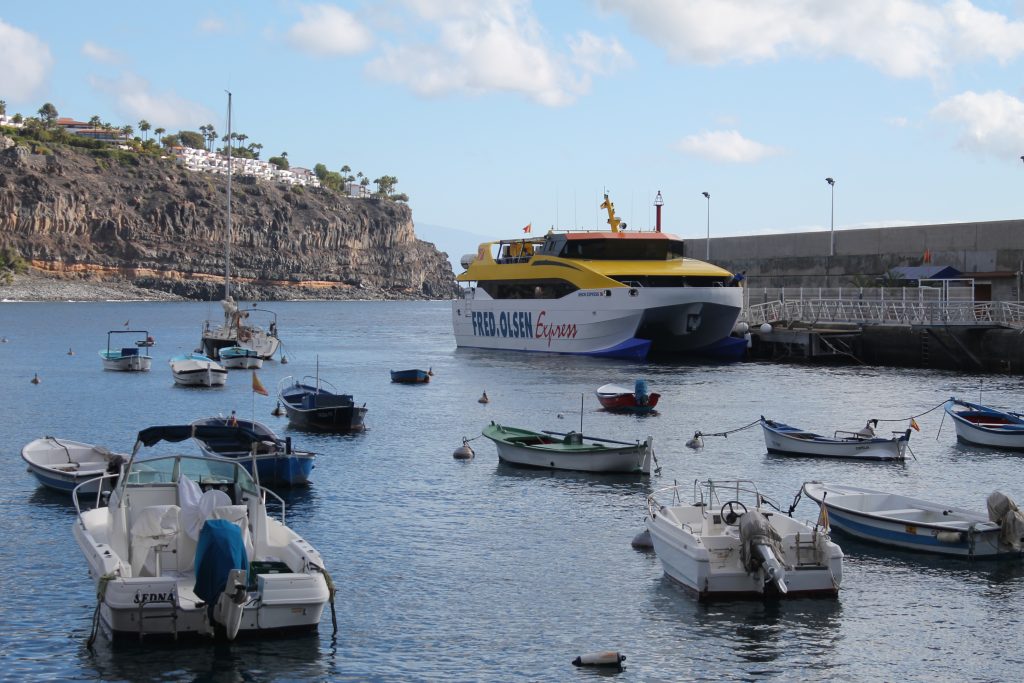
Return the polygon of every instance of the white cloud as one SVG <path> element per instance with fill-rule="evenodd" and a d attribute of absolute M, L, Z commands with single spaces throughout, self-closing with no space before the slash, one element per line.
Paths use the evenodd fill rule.
<path fill-rule="evenodd" d="M 48 45 L 34 35 L 0 20 L 0 93 L 7 99 L 13 101 L 23 101 L 32 97 L 45 80 L 52 65 L 53 61 Z"/>
<path fill-rule="evenodd" d="M 910 123 L 908 118 L 900 116 L 895 116 L 889 118 L 884 121 L 893 127 L 902 128 L 908 127 Z"/>
<path fill-rule="evenodd" d="M 1024 102 L 1002 91 L 979 93 L 968 91 L 945 100 L 931 111 L 934 116 L 961 125 L 961 135 L 958 142 L 959 146 L 970 152 L 1002 158 L 1017 159 L 1024 148 Z"/>
<path fill-rule="evenodd" d="M 1024 21 L 1011 21 L 999 13 L 979 9 L 968 0 L 951 0 L 944 5 L 918 0 L 858 0 L 852 3 L 830 0 L 699 0 L 597 0 L 601 8 L 624 15 L 635 31 L 657 44 L 678 60 L 707 64 L 772 60 L 791 54 L 809 55 L 821 58 L 844 56 L 864 62 L 893 77 L 936 77 L 961 59 L 993 58 L 1004 63 L 1024 53 Z"/>
<path fill-rule="evenodd" d="M 497 0 L 484 4 L 466 0 L 406 0 L 406 4 L 419 20 L 436 32 L 436 43 L 386 45 L 381 56 L 368 64 L 368 72 L 372 77 L 403 84 L 422 96 L 438 96 L 453 92 L 476 94 L 497 91 L 517 93 L 546 106 L 565 106 L 589 89 L 591 75 L 609 73 L 629 63 L 630 59 L 624 48 L 615 40 L 603 40 L 584 31 L 566 40 L 566 52 L 552 51 L 545 43 L 544 31 L 525 0 Z"/>
<path fill-rule="evenodd" d="M 129 120 L 146 119 L 156 126 L 163 127 L 170 130 L 196 127 L 214 119 L 216 115 L 203 105 L 182 98 L 172 92 L 158 93 L 151 92 L 149 83 L 137 75 L 127 74 L 116 80 L 91 79 L 91 84 L 97 89 L 115 96 L 118 113 Z"/>
<path fill-rule="evenodd" d="M 753 163 L 767 157 L 781 154 L 783 150 L 747 139 L 736 130 L 723 130 L 719 131 L 706 131 L 696 135 L 687 136 L 675 144 L 676 149 L 686 154 L 697 156 L 714 161 L 733 163 Z"/>
<path fill-rule="evenodd" d="M 95 61 L 107 64 L 118 64 L 123 62 L 124 60 L 121 54 L 115 51 L 93 42 L 88 41 L 83 44 L 80 52 L 85 56 Z"/>
<path fill-rule="evenodd" d="M 343 9 L 330 5 L 321 4 L 299 7 L 303 19 L 288 30 L 288 40 L 297 48 L 318 56 L 349 55 L 365 51 L 372 44 L 373 38 L 369 30 L 358 21 L 354 15 Z"/>
<path fill-rule="evenodd" d="M 226 27 L 224 21 L 217 17 L 211 16 L 198 21 L 197 28 L 201 33 L 220 33 L 224 31 Z"/>

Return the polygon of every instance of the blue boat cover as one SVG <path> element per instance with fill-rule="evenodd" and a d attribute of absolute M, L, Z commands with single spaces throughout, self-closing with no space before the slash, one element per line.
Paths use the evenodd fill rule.
<path fill-rule="evenodd" d="M 201 530 L 197 545 L 195 557 L 195 594 L 212 608 L 225 588 L 230 570 L 235 569 L 248 569 L 242 533 L 239 527 L 229 520 L 207 520 Z"/>

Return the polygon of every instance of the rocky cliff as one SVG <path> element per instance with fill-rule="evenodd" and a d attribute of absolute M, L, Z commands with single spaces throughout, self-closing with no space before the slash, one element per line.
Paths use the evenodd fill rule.
<path fill-rule="evenodd" d="M 169 158 L 109 150 L 82 151 L 64 146 L 38 155 L 0 135 L 0 247 L 13 247 L 36 269 L 61 275 L 126 280 L 135 285 L 208 300 L 221 296 L 225 263 L 226 207 L 226 176 L 186 171 Z M 404 204 L 385 200 L 345 198 L 327 190 L 285 186 L 235 175 L 232 190 L 232 222 L 231 267 L 233 286 L 240 298 L 448 298 L 456 292 L 453 272 L 444 254 L 415 236 L 411 210 Z"/>

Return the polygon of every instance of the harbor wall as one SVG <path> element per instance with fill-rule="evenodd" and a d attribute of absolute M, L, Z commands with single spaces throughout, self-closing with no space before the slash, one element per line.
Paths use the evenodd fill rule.
<path fill-rule="evenodd" d="M 951 266 L 976 282 L 978 300 L 1019 301 L 1024 267 L 1024 220 L 1001 221 L 888 227 L 834 231 L 835 255 L 830 257 L 830 231 L 712 238 L 685 240 L 685 256 L 704 260 L 710 245 L 710 262 L 734 272 L 746 271 L 746 287 L 837 287 L 868 286 L 864 279 L 879 279 L 893 267 L 924 265 L 926 251 L 933 266 Z"/>

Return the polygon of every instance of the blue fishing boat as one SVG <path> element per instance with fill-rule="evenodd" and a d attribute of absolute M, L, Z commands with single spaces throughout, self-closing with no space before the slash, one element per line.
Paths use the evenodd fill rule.
<path fill-rule="evenodd" d="M 429 383 L 432 372 L 430 370 L 426 371 L 418 369 L 410 369 L 408 370 L 390 371 L 391 381 L 394 383 L 408 383 L 412 384 L 421 383 Z"/>
<path fill-rule="evenodd" d="M 953 419 L 958 440 L 966 443 L 1010 450 L 1024 451 L 1024 414 L 973 403 L 951 397 L 944 405 L 945 412 Z"/>
<path fill-rule="evenodd" d="M 306 377 L 299 381 L 289 376 L 281 380 L 278 391 L 278 398 L 286 413 L 292 426 L 299 429 L 324 432 L 350 432 L 365 430 L 364 419 L 367 410 L 365 404 L 357 407 L 351 394 L 341 394 L 329 383 L 316 377 Z"/>
<path fill-rule="evenodd" d="M 278 483 L 289 486 L 306 484 L 314 466 L 315 452 L 293 449 L 291 437 L 280 438 L 267 426 L 257 421 L 218 416 L 195 420 L 191 423 L 193 427 L 200 427 L 192 437 L 203 453 L 210 456 L 236 460 L 251 474 L 254 448 L 258 477 L 261 484 Z"/>

